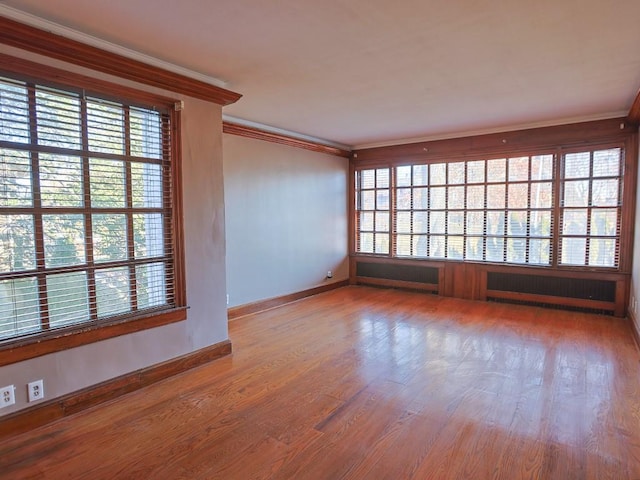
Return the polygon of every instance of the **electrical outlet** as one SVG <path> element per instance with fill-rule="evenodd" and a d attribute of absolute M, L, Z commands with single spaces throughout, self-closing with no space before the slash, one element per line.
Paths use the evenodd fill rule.
<path fill-rule="evenodd" d="M 333 276 L 333 275 L 332 271 L 328 271 L 327 274 L 326 278 L 332 278 Z"/>
<path fill-rule="evenodd" d="M 13 385 L 11 385 L 0 388 L 0 408 L 6 407 L 12 405 L 16 404 L 15 395 L 15 389 Z"/>
<path fill-rule="evenodd" d="M 41 379 L 36 381 L 28 383 L 27 387 L 28 393 L 28 401 L 31 402 L 43 399 L 44 397 L 44 393 L 43 380 Z"/>

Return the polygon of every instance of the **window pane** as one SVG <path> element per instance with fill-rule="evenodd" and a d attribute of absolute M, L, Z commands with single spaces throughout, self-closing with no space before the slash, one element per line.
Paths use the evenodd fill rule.
<path fill-rule="evenodd" d="M 445 226 L 446 216 L 445 212 L 430 212 L 430 233 L 435 234 L 445 234 Z"/>
<path fill-rule="evenodd" d="M 588 178 L 590 170 L 590 152 L 580 152 L 582 153 L 566 154 L 564 162 L 564 178 Z"/>
<path fill-rule="evenodd" d="M 446 184 L 446 163 L 441 163 L 437 164 L 430 164 L 430 185 L 442 185 Z"/>
<path fill-rule="evenodd" d="M 398 210 L 411 210 L 412 206 L 412 188 L 400 188 L 396 190 L 396 205 Z"/>
<path fill-rule="evenodd" d="M 78 157 L 40 153 L 40 181 L 42 204 L 45 207 L 83 207 L 82 159 Z"/>
<path fill-rule="evenodd" d="M 411 256 L 411 243 L 412 239 L 411 235 L 398 235 L 396 242 L 396 254 L 399 256 Z"/>
<path fill-rule="evenodd" d="M 567 209 L 563 213 L 563 218 L 562 231 L 563 235 L 586 235 L 587 231 L 587 219 L 588 217 L 586 209 L 575 209 L 571 210 Z"/>
<path fill-rule="evenodd" d="M 495 212 L 491 211 L 487 213 L 487 234 L 501 236 L 505 234 L 505 212 Z"/>
<path fill-rule="evenodd" d="M 617 209 L 598 209 L 596 210 L 592 210 L 591 215 L 591 235 L 598 236 L 617 236 Z"/>
<path fill-rule="evenodd" d="M 596 177 L 619 176 L 620 170 L 621 148 L 615 148 L 613 149 L 598 151 L 594 152 L 593 167 L 593 176 Z"/>
<path fill-rule="evenodd" d="M 361 233 L 360 238 L 359 251 L 363 253 L 373 253 L 374 249 L 373 250 L 374 244 L 373 246 L 374 240 L 374 233 Z"/>
<path fill-rule="evenodd" d="M 500 237 L 488 237 L 486 240 L 486 260 L 490 262 L 504 262 L 504 238 Z"/>
<path fill-rule="evenodd" d="M 612 267 L 616 265 L 615 259 L 616 243 L 616 239 L 602 239 L 592 238 L 589 243 L 590 247 L 589 252 L 589 265 L 591 266 Z"/>
<path fill-rule="evenodd" d="M 542 155 L 540 156 L 535 156 L 531 157 L 531 180 L 535 181 L 542 180 L 551 180 L 553 177 L 553 155 Z"/>
<path fill-rule="evenodd" d="M 546 182 L 544 183 L 533 183 L 531 186 L 531 195 L 530 202 L 531 208 L 551 208 L 552 206 L 553 193 L 552 192 L 552 182 Z"/>
<path fill-rule="evenodd" d="M 36 92 L 37 129 L 38 135 L 38 144 L 73 149 L 81 149 L 81 142 L 80 101 L 78 97 L 73 95 L 40 87 Z"/>
<path fill-rule="evenodd" d="M 164 220 L 162 214 L 158 213 L 133 214 L 134 249 L 136 258 L 160 257 L 164 255 Z"/>
<path fill-rule="evenodd" d="M 592 203 L 593 206 L 618 206 L 618 179 L 607 179 L 605 180 L 593 180 Z"/>
<path fill-rule="evenodd" d="M 506 189 L 504 184 L 500 184 L 496 185 L 487 185 L 487 208 L 494 209 L 505 208 L 505 193 Z"/>
<path fill-rule="evenodd" d="M 375 230 L 378 232 L 389 232 L 389 212 L 375 212 Z"/>
<path fill-rule="evenodd" d="M 90 319 L 89 310 L 87 279 L 85 271 L 59 274 L 47 275 L 46 281 L 48 297 L 49 320 L 52 327 L 60 327 L 75 324 L 86 321 Z"/>
<path fill-rule="evenodd" d="M 136 272 L 137 296 L 138 306 L 139 310 L 163 305 L 167 303 L 166 295 L 165 268 L 164 263 L 153 263 L 144 265 L 137 265 L 135 270 Z"/>
<path fill-rule="evenodd" d="M 373 219 L 374 217 L 372 212 L 360 212 L 360 230 L 365 231 L 373 231 Z M 138 221 L 136 221 L 134 215 L 134 226 L 138 225 Z"/>
<path fill-rule="evenodd" d="M 377 169 L 376 172 L 376 187 L 379 188 L 389 188 L 389 168 L 384 168 L 382 169 Z"/>
<path fill-rule="evenodd" d="M 529 157 L 520 157 L 518 158 L 510 158 L 508 162 L 509 177 L 509 181 L 525 181 L 529 179 Z"/>
<path fill-rule="evenodd" d="M 413 193 L 413 209 L 428 209 L 428 188 L 414 188 Z"/>
<path fill-rule="evenodd" d="M 126 312 L 130 310 L 129 288 L 129 269 L 126 267 L 113 268 L 100 270 L 95 272 L 96 288 L 96 296 L 98 313 L 98 317 L 102 318 Z"/>
<path fill-rule="evenodd" d="M 467 184 L 476 183 L 483 183 L 485 179 L 484 175 L 485 171 L 485 161 L 471 161 L 467 163 Z"/>
<path fill-rule="evenodd" d="M 154 208 L 161 208 L 163 205 L 162 201 L 163 199 L 162 176 L 161 166 L 156 164 L 140 163 L 131 163 L 132 190 L 132 197 L 133 207 Z"/>
<path fill-rule="evenodd" d="M 444 209 L 446 205 L 446 187 L 432 187 L 430 190 L 430 209 Z"/>
<path fill-rule="evenodd" d="M 492 160 L 487 160 L 487 182 L 504 182 L 506 179 L 506 159 L 496 159 Z"/>
<path fill-rule="evenodd" d="M 464 209 L 465 204 L 465 200 L 464 196 L 465 188 L 464 186 L 453 186 L 448 188 L 448 209 Z"/>
<path fill-rule="evenodd" d="M 550 262 L 550 241 L 547 239 L 530 239 L 529 242 L 529 264 L 548 265 Z"/>
<path fill-rule="evenodd" d="M 389 208 L 389 191 L 387 190 L 377 190 L 376 193 L 376 208 L 379 210 L 388 210 Z"/>
<path fill-rule="evenodd" d="M 448 184 L 463 184 L 465 181 L 465 162 L 456 162 L 454 163 L 448 163 Z"/>
<path fill-rule="evenodd" d="M 528 184 L 510 184 L 508 187 L 508 208 L 524 209 L 528 208 Z"/>
<path fill-rule="evenodd" d="M 0 280 L 0 339 L 36 332 L 40 330 L 38 289 L 36 279 L 32 277 L 27 278 Z"/>
<path fill-rule="evenodd" d="M 507 238 L 507 262 L 514 263 L 526 263 L 526 246 L 527 242 L 526 238 Z"/>
<path fill-rule="evenodd" d="M 449 236 L 447 243 L 447 258 L 452 259 L 463 259 L 464 237 L 460 236 Z"/>
<path fill-rule="evenodd" d="M 125 207 L 125 181 L 124 162 L 117 160 L 95 159 L 90 159 L 90 179 L 92 207 L 96 208 L 121 207 Z"/>
<path fill-rule="evenodd" d="M 589 192 L 589 181 L 568 181 L 564 183 L 564 207 L 584 207 L 588 206 Z"/>
<path fill-rule="evenodd" d="M 159 113 L 153 111 L 131 107 L 130 110 L 130 123 L 131 155 L 133 156 L 162 159 L 162 141 L 161 118 Z"/>
<path fill-rule="evenodd" d="M 586 242 L 586 238 L 562 238 L 562 248 L 561 263 L 568 265 L 585 265 Z"/>
<path fill-rule="evenodd" d="M 428 257 L 428 253 L 427 244 L 428 243 L 426 235 L 413 235 L 413 248 L 414 256 L 423 257 Z"/>
<path fill-rule="evenodd" d="M 428 186 L 428 165 L 414 165 L 413 168 L 413 186 Z"/>
<path fill-rule="evenodd" d="M 467 209 L 484 209 L 484 196 L 485 188 L 482 184 L 477 186 L 471 186 L 467 187 Z"/>
<path fill-rule="evenodd" d="M 382 254 L 389 254 L 389 235 L 385 234 L 375 233 L 375 253 Z"/>
<path fill-rule="evenodd" d="M 508 214 L 508 219 L 507 232 L 509 236 L 527 236 L 527 211 L 509 211 Z"/>
<path fill-rule="evenodd" d="M 72 214 L 68 215 L 43 215 L 43 224 L 45 255 L 45 263 L 48 268 L 62 266 L 71 266 L 85 263 L 85 228 L 83 215 L 77 214 Z"/>
<path fill-rule="evenodd" d="M 466 258 L 470 260 L 474 260 L 481 261 L 483 258 L 483 250 L 484 242 L 482 237 L 467 237 L 466 242 Z"/>
<path fill-rule="evenodd" d="M 429 228 L 428 227 L 428 212 L 424 211 L 414 211 L 413 214 L 413 233 L 428 233 Z"/>
<path fill-rule="evenodd" d="M 375 191 L 362 191 L 360 195 L 361 195 L 361 199 L 360 210 L 375 210 Z"/>
<path fill-rule="evenodd" d="M 29 112 L 27 90 L 23 82 L 15 82 L 11 80 L 4 79 L 0 79 L 0 141 L 4 141 L 22 143 L 29 143 L 30 139 L 29 118 Z"/>
<path fill-rule="evenodd" d="M 482 235 L 484 231 L 484 224 L 485 212 L 481 211 L 476 212 L 467 212 L 467 234 L 474 235 Z"/>
<path fill-rule="evenodd" d="M 396 187 L 407 187 L 412 185 L 412 166 L 400 166 L 396 168 Z"/>
<path fill-rule="evenodd" d="M 15 272 L 35 269 L 35 259 L 34 230 L 33 218 L 31 215 L 0 215 L 0 272 Z"/>
<path fill-rule="evenodd" d="M 88 135 L 89 145 L 89 151 L 116 154 L 124 154 L 124 114 L 122 106 L 113 104 L 99 100 L 91 100 L 87 102 Z"/>
<path fill-rule="evenodd" d="M 13 207 L 32 206 L 31 164 L 28 153 L 9 149 L 0 149 L 0 207 Z"/>
<path fill-rule="evenodd" d="M 433 235 L 429 237 L 429 256 L 436 258 L 444 258 L 445 254 L 445 236 L 435 236 Z"/>
<path fill-rule="evenodd" d="M 371 189 L 375 188 L 375 170 L 362 170 L 360 173 L 361 184 L 360 188 L 365 189 Z"/>
<path fill-rule="evenodd" d="M 533 237 L 547 237 L 551 236 L 551 211 L 533 211 L 530 213 L 529 226 L 530 230 L 529 235 Z"/>
<path fill-rule="evenodd" d="M 464 212 L 449 212 L 448 214 L 447 233 L 450 234 L 464 234 Z"/>
<path fill-rule="evenodd" d="M 94 214 L 92 217 L 94 252 L 94 260 L 97 262 L 105 262 L 123 260 L 127 260 L 127 238 L 126 215 L 122 214 Z M 157 241 L 158 232 L 153 229 L 153 225 L 150 225 L 151 231 L 139 231 L 135 232 L 139 237 L 144 235 L 142 242 L 146 240 L 146 235 L 151 235 L 150 241 Z M 147 218 L 150 222 L 155 219 Z M 137 248 L 140 242 L 136 242 Z"/>

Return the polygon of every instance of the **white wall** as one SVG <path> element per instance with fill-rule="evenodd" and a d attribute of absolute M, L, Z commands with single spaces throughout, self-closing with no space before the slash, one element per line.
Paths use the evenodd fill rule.
<path fill-rule="evenodd" d="M 66 394 L 120 375 L 170 359 L 228 339 L 225 290 L 224 184 L 223 184 L 221 107 L 211 103 L 149 88 L 145 89 L 185 101 L 182 120 L 183 187 L 187 298 L 190 308 L 184 321 L 111 339 L 5 366 L 0 367 L 0 386 L 15 384 L 17 405 L 0 410 L 1 416 L 31 405 L 26 402 L 26 383 L 38 379 L 44 379 L 45 398 L 49 399 Z M 61 62 L 54 62 L 1 46 L 0 51 L 8 49 L 7 53 L 60 66 Z M 87 74 L 91 72 L 73 67 L 67 68 Z M 129 82 L 121 82 L 127 85 L 145 88 Z M 113 81 L 112 77 L 93 75 Z"/>
<path fill-rule="evenodd" d="M 347 191 L 348 159 L 229 134 L 223 134 L 227 259 L 227 286 L 231 307 L 304 290 L 348 278 L 347 223 Z M 325 278 L 328 270 L 334 272 L 331 280 Z"/>

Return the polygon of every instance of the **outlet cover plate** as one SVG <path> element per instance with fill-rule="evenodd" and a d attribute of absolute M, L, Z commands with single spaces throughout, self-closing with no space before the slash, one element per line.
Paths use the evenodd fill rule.
<path fill-rule="evenodd" d="M 8 407 L 15 404 L 15 389 L 13 385 L 11 385 L 0 388 L 0 408 Z"/>
<path fill-rule="evenodd" d="M 43 379 L 28 383 L 28 401 L 31 402 L 40 400 L 44 398 L 44 392 Z"/>

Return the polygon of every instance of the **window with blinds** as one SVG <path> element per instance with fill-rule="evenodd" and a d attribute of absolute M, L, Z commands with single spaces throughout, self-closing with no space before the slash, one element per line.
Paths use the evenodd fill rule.
<path fill-rule="evenodd" d="M 397 257 L 460 260 L 542 266 L 564 265 L 617 268 L 619 264 L 619 244 L 621 213 L 623 152 L 621 148 L 563 154 L 559 169 L 554 154 L 542 153 L 537 155 L 405 165 L 384 168 L 356 170 L 356 252 Z M 392 246 L 388 249 L 375 247 L 378 234 Z M 558 214 L 560 223 L 558 228 L 553 228 Z M 385 200 L 377 202 L 379 195 Z"/>
<path fill-rule="evenodd" d="M 105 320 L 135 318 L 149 312 L 168 310 L 175 306 L 171 176 L 172 172 L 170 114 L 154 109 L 120 103 L 70 90 L 65 90 L 9 78 L 0 78 L 0 340 L 9 340 L 66 327 L 100 323 Z"/>

